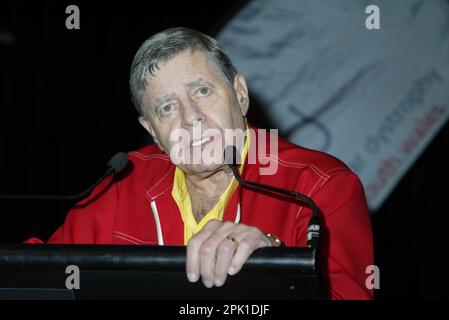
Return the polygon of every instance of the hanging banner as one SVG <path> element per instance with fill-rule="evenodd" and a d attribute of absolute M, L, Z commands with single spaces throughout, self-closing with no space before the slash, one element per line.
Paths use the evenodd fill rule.
<path fill-rule="evenodd" d="M 400 0 L 371 1 L 293 0 L 257 0 L 248 3 L 223 29 L 218 37 L 241 73 L 246 76 L 250 92 L 257 97 L 273 127 L 279 128 L 280 135 L 301 146 L 324 151 L 342 159 L 362 179 L 371 211 L 378 209 L 389 194 L 446 122 L 449 115 L 449 2 L 445 0 L 420 1 Z"/>

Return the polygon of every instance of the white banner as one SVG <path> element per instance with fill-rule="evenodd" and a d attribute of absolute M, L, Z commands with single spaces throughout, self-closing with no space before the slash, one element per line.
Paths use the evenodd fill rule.
<path fill-rule="evenodd" d="M 255 0 L 246 5 L 224 28 L 218 37 L 241 73 L 246 76 L 250 91 L 258 97 L 273 125 L 280 129 L 280 134 L 299 145 L 327 152 L 345 161 L 360 177 L 364 185 L 370 208 L 377 210 L 388 195 L 447 120 L 449 113 L 449 2 L 445 0 L 422 1 L 400 0 L 371 1 L 349 0 L 306 0 Z M 373 4 L 379 9 L 378 15 L 373 11 L 365 12 L 367 7 Z M 377 19 L 379 29 L 366 28 Z"/>

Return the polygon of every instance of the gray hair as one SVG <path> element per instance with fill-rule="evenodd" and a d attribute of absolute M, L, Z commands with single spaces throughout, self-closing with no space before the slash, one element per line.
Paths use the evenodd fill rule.
<path fill-rule="evenodd" d="M 158 63 L 168 61 L 180 53 L 189 49 L 194 51 L 199 49 L 206 53 L 217 68 L 227 81 L 232 84 L 235 76 L 238 72 L 231 60 L 222 47 L 215 39 L 198 31 L 183 27 L 177 27 L 168 29 L 158 33 L 146 40 L 140 47 L 135 56 L 131 67 L 130 78 L 130 85 L 132 100 L 140 115 L 146 117 L 144 102 L 144 93 L 150 78 L 158 68 Z"/>

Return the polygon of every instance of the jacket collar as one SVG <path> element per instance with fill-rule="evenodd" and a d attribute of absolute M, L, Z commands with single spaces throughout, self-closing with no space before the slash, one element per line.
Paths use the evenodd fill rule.
<path fill-rule="evenodd" d="M 176 167 L 170 162 L 167 169 L 166 167 L 164 172 L 156 183 L 149 187 L 145 193 L 146 198 L 151 202 L 155 200 L 166 193 L 171 191 L 173 184 L 174 175 Z"/>

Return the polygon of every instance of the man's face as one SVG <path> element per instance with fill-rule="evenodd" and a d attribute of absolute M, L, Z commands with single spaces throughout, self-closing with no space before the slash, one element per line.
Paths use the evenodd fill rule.
<path fill-rule="evenodd" d="M 145 96 L 145 104 L 149 120 L 140 117 L 139 121 L 146 128 L 160 148 L 174 160 L 174 155 L 179 155 L 181 151 L 184 157 L 182 163 L 174 163 L 187 173 L 211 173 L 223 168 L 223 151 L 226 146 L 234 144 L 229 134 L 225 134 L 225 130 L 238 129 L 243 133 L 246 128 L 245 118 L 248 108 L 248 97 L 246 84 L 242 75 L 237 75 L 233 84 L 229 84 L 206 53 L 199 50 L 193 51 L 187 49 L 165 63 L 160 63 L 158 69 L 147 85 Z M 241 152 L 243 145 L 237 145 Z"/>

